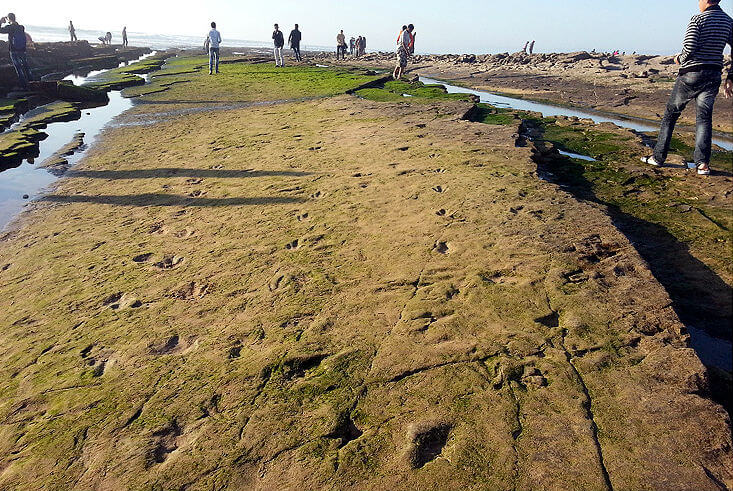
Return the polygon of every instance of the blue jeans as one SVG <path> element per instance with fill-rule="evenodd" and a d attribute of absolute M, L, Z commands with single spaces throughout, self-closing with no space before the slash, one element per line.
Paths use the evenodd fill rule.
<path fill-rule="evenodd" d="M 696 164 L 709 164 L 711 155 L 712 133 L 712 117 L 714 104 L 722 81 L 721 72 L 717 70 L 704 70 L 683 74 L 678 77 L 667 104 L 654 153 L 654 160 L 663 165 L 667 157 L 673 131 L 681 113 L 689 102 L 695 98 L 696 104 L 696 142 L 694 154 L 694 160 Z"/>
<path fill-rule="evenodd" d="M 26 53 L 24 52 L 18 52 L 10 51 L 10 57 L 11 61 L 16 71 L 21 88 L 28 88 L 28 82 L 33 79 L 28 65 Z"/>
<path fill-rule="evenodd" d="M 219 71 L 219 48 L 215 48 L 211 47 L 209 51 L 209 73 L 215 70 L 217 74 Z"/>

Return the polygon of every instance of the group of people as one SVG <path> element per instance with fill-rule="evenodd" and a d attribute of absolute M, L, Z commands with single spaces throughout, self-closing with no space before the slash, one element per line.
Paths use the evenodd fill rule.
<path fill-rule="evenodd" d="M 361 35 L 356 38 L 351 37 L 349 41 L 349 52 L 351 56 L 359 57 L 365 54 L 366 50 L 366 37 Z"/>
<path fill-rule="evenodd" d="M 112 35 L 109 31 L 103 36 L 98 37 L 98 40 L 104 45 L 112 45 Z M 78 41 L 74 24 L 73 26 L 73 21 L 70 20 L 69 24 L 68 29 L 70 36 L 70 41 L 74 42 Z M 122 46 L 127 48 L 128 44 L 128 39 L 127 35 L 126 26 L 122 29 Z"/>
<path fill-rule="evenodd" d="M 524 46 L 523 51 L 526 54 L 533 54 L 535 44 L 535 40 L 530 41 L 527 41 Z"/>
<path fill-rule="evenodd" d="M 283 48 L 284 50 L 285 41 L 283 32 L 279 29 L 279 25 L 276 23 L 272 34 L 272 38 L 274 46 L 275 67 L 284 67 Z M 293 52 L 296 61 L 302 61 L 300 46 L 302 38 L 302 34 L 299 29 L 299 25 L 295 24 L 288 37 L 288 45 Z"/>

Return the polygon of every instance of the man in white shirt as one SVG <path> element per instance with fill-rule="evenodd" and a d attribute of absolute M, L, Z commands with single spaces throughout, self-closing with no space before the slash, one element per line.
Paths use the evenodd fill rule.
<path fill-rule="evenodd" d="M 404 26 L 397 39 L 397 60 L 398 62 L 393 74 L 394 80 L 399 80 L 404 73 L 408 63 L 409 56 L 413 42 L 413 38 L 412 33 L 414 29 L 413 23 L 408 26 Z"/>
<path fill-rule="evenodd" d="M 211 22 L 211 29 L 207 37 L 205 45 L 208 45 L 209 57 L 209 73 L 210 75 L 215 71 L 218 75 L 219 71 L 219 49 L 222 41 L 220 33 L 216 28 L 216 22 Z"/>

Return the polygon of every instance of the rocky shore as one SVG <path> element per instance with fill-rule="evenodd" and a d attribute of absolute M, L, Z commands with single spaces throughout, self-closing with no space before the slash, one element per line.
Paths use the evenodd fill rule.
<path fill-rule="evenodd" d="M 209 76 L 203 56 L 179 56 L 154 73 L 149 84 L 123 89 L 138 102 L 105 131 L 100 142 L 0 239 L 0 471 L 0 489 L 424 489 L 711 490 L 733 488 L 731 422 L 718 388 L 722 378 L 706 368 L 692 348 L 682 317 L 697 305 L 699 318 L 730 315 L 730 245 L 732 174 L 729 151 L 715 153 L 717 174 L 704 181 L 675 165 L 653 170 L 638 164 L 645 136 L 618 127 L 489 107 L 436 86 L 387 80 L 362 67 L 322 68 L 303 64 L 276 69 L 257 56 L 228 57 L 219 76 Z M 718 292 L 714 298 L 685 305 L 674 283 Z M 689 150 L 689 139 L 675 140 L 675 163 Z M 581 153 L 593 161 L 564 157 L 559 150 Z"/>
<path fill-rule="evenodd" d="M 635 54 L 614 56 L 604 53 L 592 53 L 583 51 L 574 53 L 541 53 L 530 55 L 524 53 L 483 55 L 415 55 L 408 70 L 413 73 L 456 82 L 469 87 L 563 105 L 581 107 L 654 121 L 661 119 L 678 70 L 672 56 L 640 55 Z M 721 97 L 714 115 L 714 127 L 718 132 L 733 133 L 733 105 Z M 346 62 L 366 66 L 390 67 L 394 63 L 395 55 L 391 53 L 370 53 L 358 59 Z M 695 121 L 694 109 L 687 109 L 680 120 L 690 127 Z M 322 62 L 336 63 L 332 53 L 320 53 L 315 57 Z M 725 71 L 730 70 L 731 58 L 727 56 Z"/>

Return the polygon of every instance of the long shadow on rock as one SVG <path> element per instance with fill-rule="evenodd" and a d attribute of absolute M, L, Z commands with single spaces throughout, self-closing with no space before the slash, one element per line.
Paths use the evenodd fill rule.
<path fill-rule="evenodd" d="M 198 178 L 245 178 L 278 176 L 287 177 L 302 177 L 312 175 L 310 172 L 290 171 L 235 170 L 199 169 L 177 168 L 158 168 L 156 169 L 112 170 L 73 170 L 66 173 L 65 177 L 111 179 L 137 179 L 183 177 Z"/>
<path fill-rule="evenodd" d="M 136 195 L 102 195 L 96 196 L 74 195 L 50 195 L 39 198 L 39 202 L 68 203 L 89 203 L 122 206 L 177 206 L 200 207 L 246 206 L 288 204 L 303 203 L 304 199 L 281 197 L 196 198 L 191 198 L 176 195 L 148 193 Z"/>
<path fill-rule="evenodd" d="M 687 245 L 681 242 L 663 227 L 626 213 L 598 197 L 593 190 L 593 184 L 583 176 L 584 167 L 566 156 L 535 153 L 533 157 L 539 170 L 552 172 L 553 181 L 564 185 L 576 198 L 605 206 L 614 225 L 624 234 L 647 263 L 653 275 L 667 291 L 672 301 L 672 306 L 683 324 L 703 330 L 712 336 L 726 340 L 733 339 L 733 289 L 706 265 L 691 254 Z M 727 368 L 709 365 L 710 373 L 711 396 L 730 411 L 733 405 L 730 393 L 731 379 Z M 719 358 L 721 348 L 725 350 L 727 359 L 731 359 L 730 344 L 719 343 L 715 346 L 695 346 L 702 361 Z M 717 353 L 706 352 L 713 347 Z M 638 295 L 645 295 L 642 290 Z"/>

